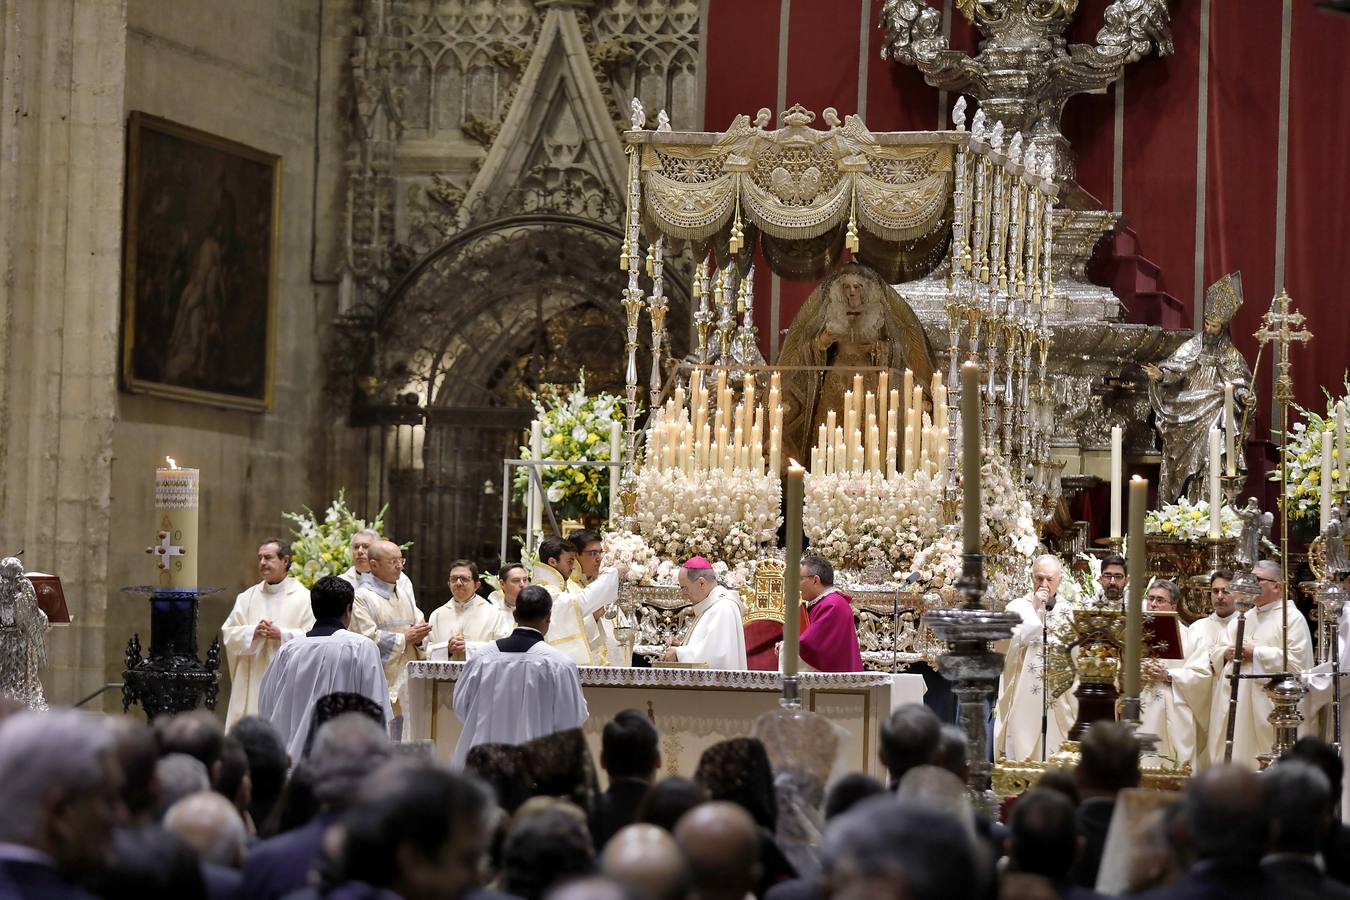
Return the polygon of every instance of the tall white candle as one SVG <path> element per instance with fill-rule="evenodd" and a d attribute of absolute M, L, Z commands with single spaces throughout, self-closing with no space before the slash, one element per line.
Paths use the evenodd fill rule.
<path fill-rule="evenodd" d="M 147 550 L 156 560 L 156 590 L 165 592 L 196 591 L 198 587 L 198 552 L 200 469 L 180 468 L 172 458 L 166 457 L 166 466 L 157 468 L 155 475 L 155 512 L 157 529 L 155 544 Z"/>
<path fill-rule="evenodd" d="M 1344 401 L 1338 401 L 1336 409 L 1336 424 L 1337 450 L 1335 462 L 1335 467 L 1340 473 L 1338 489 L 1342 491 L 1350 490 L 1350 468 L 1347 464 L 1347 436 L 1346 407 Z"/>
<path fill-rule="evenodd" d="M 1332 434 L 1324 430 L 1320 436 L 1321 461 L 1320 480 L 1320 508 L 1319 531 L 1325 528 L 1331 517 L 1333 469 L 1332 462 Z"/>
<path fill-rule="evenodd" d="M 1231 476 L 1236 476 L 1236 464 L 1238 455 L 1241 451 L 1240 446 L 1241 441 L 1239 428 L 1235 420 L 1234 385 L 1230 382 L 1225 384 L 1225 418 L 1226 438 L 1225 442 L 1226 468 L 1226 475 Z"/>
<path fill-rule="evenodd" d="M 528 494 L 529 502 L 527 517 L 527 542 L 533 550 L 542 532 L 542 498 L 538 490 L 534 489 L 536 481 L 533 476 L 537 475 L 540 483 L 542 483 L 543 469 L 533 469 L 531 477 L 531 489 Z M 531 459 L 537 461 L 543 459 L 542 421 L 537 419 L 532 423 L 531 438 Z"/>
<path fill-rule="evenodd" d="M 1212 427 L 1209 432 L 1209 494 L 1210 516 L 1209 537 L 1218 539 L 1221 535 L 1221 511 L 1220 466 L 1221 438 L 1219 430 Z"/>
<path fill-rule="evenodd" d="M 1122 520 L 1123 436 L 1122 429 L 1118 426 L 1113 426 L 1111 431 L 1110 510 L 1110 538 L 1121 538 Z"/>
<path fill-rule="evenodd" d="M 618 485 L 620 470 L 618 466 L 610 465 L 609 472 L 610 519 L 614 519 L 619 510 L 618 499 Z M 621 458 L 622 425 L 617 421 L 612 421 L 610 431 L 609 460 L 618 462 Z"/>

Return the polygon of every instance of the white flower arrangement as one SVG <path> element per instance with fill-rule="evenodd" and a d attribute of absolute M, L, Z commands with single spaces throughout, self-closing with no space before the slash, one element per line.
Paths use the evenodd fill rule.
<path fill-rule="evenodd" d="M 937 539 L 941 526 L 939 515 L 942 496 L 942 485 L 922 472 L 887 479 L 880 473 L 839 473 L 807 474 L 805 490 L 804 530 L 811 543 L 811 550 L 828 558 L 839 568 L 865 568 L 878 551 L 892 568 L 904 568 L 913 561 L 918 553 Z"/>
<path fill-rule="evenodd" d="M 1288 515 L 1290 522 L 1308 523 L 1320 527 L 1321 461 L 1321 443 L 1323 434 L 1329 440 L 1335 440 L 1335 407 L 1338 402 L 1350 403 L 1350 378 L 1346 378 L 1345 395 L 1333 397 L 1325 391 L 1327 403 L 1325 416 L 1296 404 L 1294 408 L 1304 420 L 1292 424 L 1284 449 L 1288 480 L 1289 506 Z M 1332 457 L 1332 471 L 1333 485 L 1339 481 L 1344 463 L 1339 457 L 1339 449 L 1333 442 Z M 1279 481 L 1281 472 L 1277 466 L 1269 475 L 1270 481 Z"/>
<path fill-rule="evenodd" d="M 626 581 L 641 585 L 676 585 L 679 566 L 686 557 L 678 559 L 661 559 L 641 535 L 624 532 L 606 532 L 603 536 L 606 565 L 616 565 L 622 563 L 627 566 Z M 720 583 L 734 590 L 739 590 L 752 579 L 754 568 L 752 561 L 740 561 L 731 566 L 719 559 L 713 562 L 713 569 Z"/>
<path fill-rule="evenodd" d="M 778 476 L 742 469 L 728 472 L 717 469 L 689 474 L 677 469 L 659 470 L 646 466 L 638 477 L 637 519 L 640 534 L 659 558 L 680 561 L 698 554 L 730 565 L 752 561 L 774 542 L 782 519 L 780 514 L 781 488 Z"/>
<path fill-rule="evenodd" d="M 1144 531 L 1148 534 L 1183 540 L 1196 540 L 1208 537 L 1211 511 L 1208 501 L 1203 500 L 1192 504 L 1187 497 L 1181 497 L 1177 503 L 1164 505 L 1160 510 L 1147 512 Z M 1220 510 L 1221 537 L 1238 537 L 1241 532 L 1241 521 L 1231 505 L 1224 503 Z"/>

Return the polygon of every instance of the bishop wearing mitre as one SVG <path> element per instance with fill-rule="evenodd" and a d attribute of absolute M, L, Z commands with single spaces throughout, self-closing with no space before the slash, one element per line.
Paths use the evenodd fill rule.
<path fill-rule="evenodd" d="M 670 646 L 661 659 L 666 662 L 703 663 L 712 669 L 747 670 L 747 658 L 743 621 L 743 610 L 735 592 L 718 583 L 712 564 L 705 557 L 695 556 L 684 563 L 679 572 L 678 579 L 682 595 L 693 604 L 694 620 L 693 626 L 682 644 Z"/>
<path fill-rule="evenodd" d="M 259 693 L 264 674 L 282 643 L 302 636 L 315 624 L 308 591 L 288 574 L 291 558 L 289 543 L 269 537 L 260 544 L 257 555 L 261 581 L 238 595 L 233 608 L 222 626 L 222 639 L 228 659 L 231 682 L 230 700 L 226 718 L 227 729 L 243 717 L 258 713 Z"/>
<path fill-rule="evenodd" d="M 451 659 L 463 659 L 468 645 L 492 641 L 508 636 L 515 629 L 511 614 L 499 609 L 477 593 L 481 583 L 476 563 L 466 559 L 452 561 L 447 584 L 451 593 L 451 600 L 433 612 L 430 618 L 431 632 L 428 651 L 444 643 Z"/>
<path fill-rule="evenodd" d="M 611 665 L 606 650 L 605 634 L 598 622 L 606 607 L 617 600 L 620 571 L 612 569 L 601 573 L 584 588 L 569 584 L 577 554 L 573 543 L 562 538 L 552 537 L 541 541 L 530 579 L 531 583 L 545 587 L 553 598 L 554 606 L 546 639 L 549 644 L 566 654 L 579 665 Z"/>
<path fill-rule="evenodd" d="M 376 642 L 379 649 L 389 687 L 390 701 L 395 717 L 403 715 L 400 700 L 406 681 L 406 663 L 422 658 L 421 647 L 432 629 L 411 597 L 404 596 L 398 586 L 403 563 L 402 552 L 398 545 L 388 541 L 376 541 L 369 548 L 370 577 L 362 579 L 356 591 L 350 628 Z"/>

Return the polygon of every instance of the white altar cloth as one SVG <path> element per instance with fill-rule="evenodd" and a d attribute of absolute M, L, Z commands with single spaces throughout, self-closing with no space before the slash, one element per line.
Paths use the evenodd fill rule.
<path fill-rule="evenodd" d="M 702 750 L 724 739 L 749 735 L 758 716 L 777 708 L 782 687 L 777 672 L 652 668 L 580 667 L 580 676 L 590 715 L 582 729 L 598 764 L 602 728 L 619 710 L 634 708 L 651 716 L 660 734 L 664 774 L 692 776 Z M 848 733 L 841 748 L 840 771 L 865 771 L 884 778 L 878 755 L 880 725 L 895 707 L 904 703 L 922 702 L 925 686 L 920 674 L 856 673 L 802 673 L 800 681 L 803 708 L 824 714 Z M 433 740 L 437 759 L 449 762 L 462 727 L 452 708 L 453 687 L 465 662 L 417 661 L 408 664 L 404 740 Z"/>

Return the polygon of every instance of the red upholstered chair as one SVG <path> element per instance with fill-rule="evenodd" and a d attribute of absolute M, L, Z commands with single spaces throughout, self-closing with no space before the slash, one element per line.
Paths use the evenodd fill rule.
<path fill-rule="evenodd" d="M 774 647 L 782 639 L 784 615 L 783 580 L 785 565 L 781 560 L 764 559 L 756 561 L 754 581 L 741 589 L 741 601 L 746 610 L 743 618 L 748 668 L 752 670 L 776 671 L 780 664 Z M 805 611 L 803 607 L 801 621 L 805 624 Z"/>

